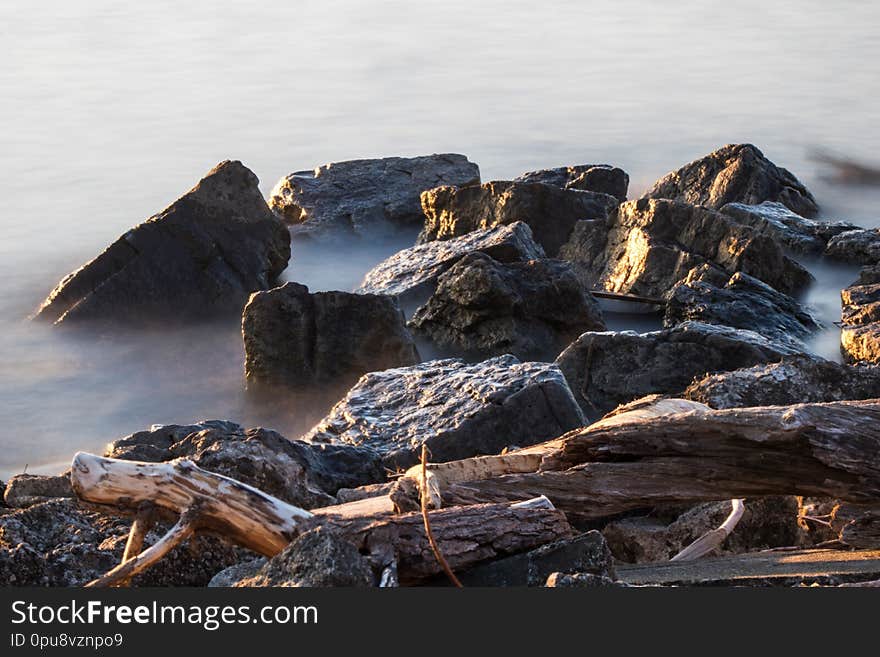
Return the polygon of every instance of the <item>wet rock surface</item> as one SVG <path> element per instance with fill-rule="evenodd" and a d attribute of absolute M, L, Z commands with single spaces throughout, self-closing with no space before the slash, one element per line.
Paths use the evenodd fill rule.
<path fill-rule="evenodd" d="M 460 186 L 480 184 L 479 167 L 460 154 L 436 154 L 411 158 L 394 157 L 345 161 L 323 165 L 309 171 L 296 172 L 282 178 L 271 192 L 269 204 L 284 221 L 295 226 L 294 235 L 324 237 L 342 234 L 365 236 L 391 231 L 402 225 L 420 225 L 423 220 L 420 199 L 420 192 L 442 185 Z"/>
<path fill-rule="evenodd" d="M 828 243 L 825 253 L 828 257 L 850 263 L 872 266 L 880 265 L 880 229 L 860 229 L 840 233 L 831 239 Z"/>
<path fill-rule="evenodd" d="M 561 188 L 547 184 L 510 181 L 495 181 L 476 186 L 457 188 L 448 186 L 436 188 L 423 193 L 421 199 L 425 217 L 424 228 L 419 238 L 419 243 L 458 237 L 472 231 L 522 221 L 530 226 L 535 240 L 542 246 L 548 256 L 555 257 L 561 245 L 567 241 L 576 222 L 581 220 L 606 219 L 614 213 L 618 204 L 618 199 L 605 194 Z"/>
<path fill-rule="evenodd" d="M 516 178 L 515 182 L 542 183 L 564 188 L 602 193 L 613 196 L 622 202 L 626 200 L 629 181 L 629 176 L 623 169 L 606 164 L 586 164 L 582 165 L 565 166 L 528 172 Z"/>
<path fill-rule="evenodd" d="M 841 292 L 842 309 L 841 348 L 844 358 L 849 362 L 863 362 L 880 363 L 880 283 L 860 285 L 852 285 Z"/>
<path fill-rule="evenodd" d="M 3 499 L 6 506 L 14 508 L 21 508 L 56 498 L 66 498 L 73 497 L 69 476 L 66 474 L 55 476 L 21 474 L 12 477 L 2 490 L 4 490 Z"/>
<path fill-rule="evenodd" d="M 42 304 L 34 317 L 57 323 L 70 323 L 83 320 L 99 320 L 130 324 L 196 321 L 215 315 L 235 315 L 241 310 L 250 293 L 269 288 L 287 265 L 290 254 L 290 238 L 288 230 L 270 211 L 259 189 L 257 177 L 238 161 L 225 161 L 216 166 L 191 190 L 160 213 L 128 231 L 94 259 L 62 280 Z"/>
<path fill-rule="evenodd" d="M 494 454 L 509 446 L 526 446 L 552 438 L 583 424 L 584 419 L 559 369 L 547 363 L 524 362 L 507 355 L 472 364 L 456 359 L 430 361 L 414 366 L 366 374 L 348 393 L 303 439 L 315 443 L 346 444 L 373 449 L 381 455 L 386 466 L 392 470 L 411 466 L 418 460 L 423 443 L 429 447 L 432 462 L 441 462 L 483 454 Z"/>
<path fill-rule="evenodd" d="M 522 359 L 552 359 L 575 338 L 585 331 L 604 330 L 605 324 L 595 298 L 583 288 L 571 265 L 562 261 L 545 259 L 519 263 L 501 264 L 481 252 L 466 256 L 440 277 L 438 287 L 427 303 L 418 309 L 408 325 L 415 331 L 430 337 L 435 343 L 486 357 L 510 353 Z"/>
<path fill-rule="evenodd" d="M 776 201 L 805 217 L 812 217 L 818 212 L 818 205 L 813 196 L 793 174 L 769 161 L 760 150 L 751 144 L 729 144 L 664 176 L 645 194 L 644 198 L 660 198 L 684 201 L 688 203 L 719 209 L 728 203 L 760 204 L 765 201 Z"/>
<path fill-rule="evenodd" d="M 775 362 L 796 351 L 785 345 L 773 342 L 755 332 L 696 322 L 685 322 L 673 328 L 641 334 L 633 332 L 587 332 L 560 354 L 556 361 L 584 412 L 590 419 L 597 419 L 619 405 L 649 394 L 677 394 L 689 386 L 696 376 L 701 378 L 710 372 L 735 370 L 761 363 Z"/>
<path fill-rule="evenodd" d="M 245 349 L 245 373 L 248 383 L 257 386 L 285 386 L 294 388 L 319 384 L 351 385 L 360 376 L 368 372 L 417 363 L 420 359 L 397 302 L 391 296 L 337 292 L 320 292 L 311 294 L 307 287 L 292 282 L 280 287 L 253 295 L 244 310 L 242 318 L 242 331 Z"/>

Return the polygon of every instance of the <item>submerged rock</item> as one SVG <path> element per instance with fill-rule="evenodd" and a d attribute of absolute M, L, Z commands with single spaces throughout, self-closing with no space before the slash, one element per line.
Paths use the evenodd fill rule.
<path fill-rule="evenodd" d="M 530 227 L 521 221 L 507 225 L 500 225 L 481 230 L 477 230 L 449 240 L 427 242 L 399 252 L 384 261 L 368 272 L 356 292 L 364 294 L 384 294 L 396 296 L 403 302 L 432 293 L 439 277 L 469 253 L 484 253 L 499 262 L 521 262 L 545 257 L 544 250 L 534 241 Z"/>
<path fill-rule="evenodd" d="M 797 353 L 788 346 L 774 342 L 752 331 L 693 322 L 686 322 L 673 328 L 641 334 L 633 332 L 593 332 L 583 334 L 555 360 L 588 418 L 596 419 L 619 405 L 650 394 L 677 394 L 684 390 L 694 379 L 710 372 L 734 370 L 760 363 L 780 361 L 782 356 Z"/>
<path fill-rule="evenodd" d="M 826 255 L 831 258 L 851 263 L 872 266 L 880 265 L 880 229 L 857 229 L 838 234 L 829 241 L 826 250 Z"/>
<path fill-rule="evenodd" d="M 622 202 L 626 200 L 629 181 L 629 175 L 621 169 L 607 164 L 587 164 L 561 167 L 528 172 L 516 178 L 515 182 L 542 183 L 564 188 L 602 193 L 613 196 Z"/>
<path fill-rule="evenodd" d="M 509 446 L 526 446 L 552 438 L 583 424 L 584 419 L 559 369 L 547 363 L 523 362 L 508 355 L 473 364 L 454 359 L 425 362 L 415 366 L 370 373 L 364 376 L 318 425 L 302 438 L 313 443 L 348 444 L 372 449 L 381 455 L 386 465 L 392 469 L 406 468 L 417 462 L 423 443 L 429 447 L 432 462 L 442 462 L 486 454 L 494 454 Z"/>
<path fill-rule="evenodd" d="M 395 300 L 391 296 L 340 292 L 320 292 L 311 294 L 306 286 L 295 283 L 287 283 L 280 287 L 252 295 L 243 312 L 242 329 L 245 351 L 245 373 L 248 383 L 257 385 L 299 387 L 315 384 L 351 384 L 367 372 L 418 363 L 419 358 L 414 342 L 405 325 L 405 318 Z"/>
<path fill-rule="evenodd" d="M 677 200 L 718 209 L 729 203 L 759 204 L 765 201 L 777 201 L 802 216 L 813 217 L 818 211 L 818 206 L 813 196 L 799 180 L 787 170 L 777 166 L 765 157 L 759 149 L 750 144 L 729 144 L 668 174 L 656 182 L 643 198 L 659 198 Z"/>
<path fill-rule="evenodd" d="M 296 172 L 282 178 L 271 192 L 269 202 L 273 210 L 288 223 L 296 226 L 295 233 L 310 236 L 323 236 L 337 234 L 354 234 L 360 236 L 390 231 L 400 226 L 420 225 L 423 220 L 419 193 L 440 185 L 462 186 L 480 183 L 479 167 L 460 154 L 435 154 L 411 158 L 396 157 L 343 161 L 320 166 L 311 171 Z"/>
<path fill-rule="evenodd" d="M 458 237 L 475 230 L 521 221 L 529 225 L 535 238 L 549 256 L 554 257 L 562 244 L 566 242 L 576 222 L 580 220 L 605 219 L 614 213 L 618 204 L 618 199 L 605 194 L 561 188 L 546 184 L 509 181 L 495 181 L 476 186 L 458 188 L 446 186 L 428 190 L 422 194 L 421 201 L 425 216 L 424 228 L 419 238 L 419 243 Z"/>
<path fill-rule="evenodd" d="M 556 260 L 535 260 L 523 263 L 502 264 L 481 253 L 467 255 L 440 278 L 438 287 L 426 304 L 417 310 L 409 324 L 415 331 L 429 336 L 435 343 L 486 356 L 509 353 L 524 359 L 554 357 L 575 338 L 585 331 L 604 330 L 605 326 L 599 306 L 591 294 L 583 288 L 570 264 Z"/>
<path fill-rule="evenodd" d="M 13 476 L 5 486 L 3 500 L 8 507 L 21 508 L 56 498 L 65 498 L 74 497 L 69 477 L 66 473 L 58 476 L 54 476 L 22 474 Z"/>
<path fill-rule="evenodd" d="M 62 280 L 37 311 L 35 317 L 58 323 L 85 320 L 107 320 L 133 324 L 192 321 L 219 314 L 240 312 L 250 293 L 269 288 L 287 265 L 290 255 L 290 238 L 288 230 L 270 211 L 259 189 L 257 177 L 238 161 L 225 161 L 216 166 L 191 190 L 160 213 L 130 230 L 94 259 Z"/>
<path fill-rule="evenodd" d="M 841 292 L 842 309 L 841 350 L 845 359 L 850 362 L 864 362 L 880 363 L 880 283 L 863 285 L 852 285 Z"/>

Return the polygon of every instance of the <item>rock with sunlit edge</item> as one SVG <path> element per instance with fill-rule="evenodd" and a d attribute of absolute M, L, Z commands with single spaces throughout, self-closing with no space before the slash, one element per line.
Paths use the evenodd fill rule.
<path fill-rule="evenodd" d="M 560 167 L 527 172 L 517 177 L 514 181 L 529 182 L 538 182 L 568 189 L 597 192 L 614 196 L 621 202 L 626 200 L 629 182 L 629 176 L 623 169 L 606 164 L 585 164 Z"/>

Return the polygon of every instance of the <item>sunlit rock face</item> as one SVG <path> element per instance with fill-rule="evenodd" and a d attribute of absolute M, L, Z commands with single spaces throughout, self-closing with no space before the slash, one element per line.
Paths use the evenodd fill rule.
<path fill-rule="evenodd" d="M 435 154 L 411 158 L 395 157 L 345 161 L 327 164 L 308 171 L 291 173 L 280 180 L 270 194 L 269 205 L 284 221 L 294 226 L 294 236 L 329 237 L 341 235 L 374 236 L 394 231 L 399 226 L 413 225 L 421 226 L 423 219 L 419 196 L 424 190 L 443 185 L 459 186 L 480 184 L 479 167 L 460 154 Z"/>
<path fill-rule="evenodd" d="M 521 221 L 529 225 L 535 239 L 550 257 L 555 257 L 561 245 L 567 241 L 575 224 L 580 220 L 599 219 L 605 220 L 616 212 L 618 200 L 606 194 L 562 188 L 548 184 L 510 181 L 495 181 L 476 186 L 458 188 L 446 186 L 423 192 L 421 199 L 425 217 L 424 228 L 419 238 L 419 243 L 456 238 L 472 231 Z"/>
<path fill-rule="evenodd" d="M 826 255 L 831 258 L 855 264 L 869 265 L 880 265 L 880 229 L 857 229 L 838 234 L 829 241 L 826 250 Z"/>
<path fill-rule="evenodd" d="M 863 362 L 880 363 L 880 282 L 861 285 L 852 285 L 841 292 L 842 309 L 841 350 L 845 359 L 850 362 Z"/>
<path fill-rule="evenodd" d="M 793 174 L 769 161 L 759 149 L 750 144 L 729 144 L 668 174 L 656 182 L 643 198 L 665 198 L 718 209 L 729 203 L 759 204 L 765 201 L 776 201 L 804 217 L 813 217 L 818 211 L 818 206 L 813 196 Z"/>
<path fill-rule="evenodd" d="M 303 439 L 314 443 L 347 444 L 373 449 L 381 455 L 386 466 L 392 470 L 409 467 L 417 462 L 423 444 L 428 446 L 433 463 L 489 454 L 496 454 L 506 447 L 531 445 L 555 437 L 584 424 L 584 418 L 558 367 L 547 363 L 521 362 L 510 354 L 473 364 L 456 359 L 430 361 L 413 366 L 366 374 Z"/>
<path fill-rule="evenodd" d="M 711 372 L 733 370 L 762 363 L 779 361 L 783 356 L 798 353 L 795 349 L 768 339 L 751 331 L 695 322 L 685 322 L 673 328 L 641 334 L 633 332 L 586 332 L 562 352 L 556 362 L 588 418 L 596 419 L 619 405 L 649 394 L 679 394 L 696 378 Z"/>
<path fill-rule="evenodd" d="M 36 317 L 58 323 L 70 323 L 85 320 L 104 320 L 134 324 L 147 322 L 192 321 L 215 315 L 238 315 L 251 292 L 269 288 L 287 265 L 290 255 L 290 236 L 287 229 L 270 211 L 259 189 L 257 176 L 238 161 L 225 161 L 216 166 L 191 190 L 163 211 L 127 232 L 93 260 L 61 281 L 37 311 Z"/>
<path fill-rule="evenodd" d="M 561 167 L 528 172 L 516 178 L 515 181 L 548 184 L 563 188 L 603 193 L 616 197 L 621 202 L 626 200 L 629 182 L 629 175 L 622 169 L 606 164 L 586 164 Z"/>
<path fill-rule="evenodd" d="M 409 324 L 412 329 L 430 337 L 435 343 L 484 357 L 509 353 L 521 358 L 552 359 L 570 342 L 585 331 L 604 330 L 605 326 L 597 301 L 580 283 L 571 265 L 562 261 L 549 259 L 503 264 L 482 253 L 474 253 L 464 257 L 440 278 L 438 287 L 427 303 L 418 309 Z"/>

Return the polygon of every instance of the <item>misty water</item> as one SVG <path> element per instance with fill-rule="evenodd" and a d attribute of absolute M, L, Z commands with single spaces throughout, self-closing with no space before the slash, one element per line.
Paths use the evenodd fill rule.
<path fill-rule="evenodd" d="M 0 105 L 2 205 L 0 212 L 0 478 L 19 471 L 59 470 L 77 449 L 100 450 L 106 442 L 156 423 L 184 423 L 212 417 L 271 427 L 293 438 L 322 416 L 336 398 L 328 394 L 256 400 L 244 394 L 239 323 L 133 334 L 61 332 L 25 319 L 61 277 L 93 257 L 121 233 L 172 202 L 221 159 L 240 159 L 258 175 L 265 193 L 286 173 L 341 159 L 462 151 L 480 165 L 484 180 L 508 178 L 536 168 L 588 162 L 610 162 L 630 172 L 632 198 L 665 173 L 728 142 L 754 142 L 776 163 L 790 168 L 814 191 L 826 216 L 875 227 L 880 191 L 829 184 L 809 153 L 820 148 L 869 161 L 880 151 L 876 104 L 880 90 L 874 62 L 880 61 L 877 11 L 870 3 L 801 1 L 715 3 L 620 0 L 593 2 L 383 2 L 266 0 L 221 7 L 215 2 L 155 0 L 145 3 L 46 0 L 0 4 Z M 325 247 L 296 243 L 286 277 L 315 289 L 352 289 L 372 265 L 413 241 L 413 234 L 390 243 L 355 243 Z M 855 270 L 823 264 L 811 267 L 819 280 L 807 297 L 827 322 L 839 318 L 839 290 L 854 278 Z M 823 356 L 837 357 L 837 331 L 833 326 L 815 342 Z M 645 329 L 652 322 L 640 316 L 612 316 L 611 327 Z"/>

